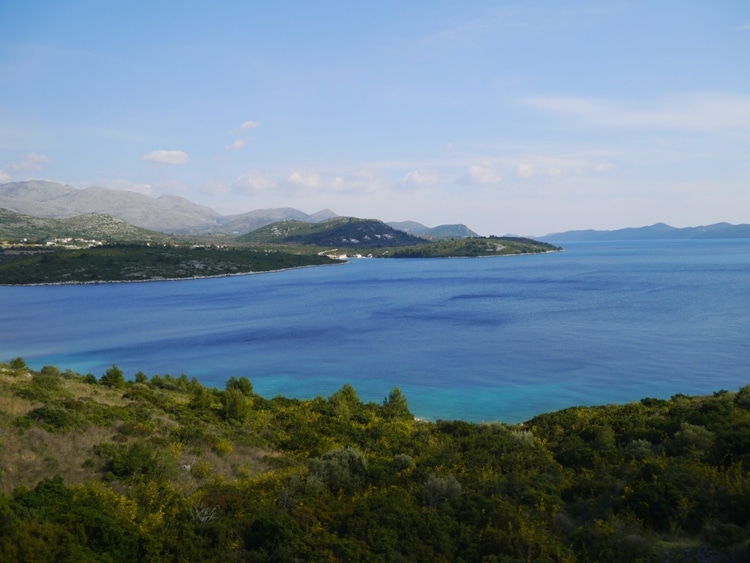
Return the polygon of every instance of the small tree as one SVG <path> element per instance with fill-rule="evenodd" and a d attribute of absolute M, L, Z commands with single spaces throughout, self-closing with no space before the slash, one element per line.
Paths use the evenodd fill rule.
<path fill-rule="evenodd" d="M 251 383 L 247 377 L 243 376 L 238 379 L 233 375 L 226 383 L 225 388 L 227 391 L 232 390 L 240 391 L 239 392 L 246 397 L 249 397 L 253 395 L 253 388 Z"/>
<path fill-rule="evenodd" d="M 406 398 L 398 387 L 394 387 L 387 397 L 383 400 L 384 414 L 386 418 L 413 418 L 412 414 L 409 410 Z"/>
<path fill-rule="evenodd" d="M 232 388 L 225 391 L 221 394 L 222 413 L 224 420 L 231 422 L 244 422 L 247 418 L 250 412 L 250 404 L 248 399 L 240 390 Z"/>
<path fill-rule="evenodd" d="M 126 383 L 123 372 L 120 368 L 113 364 L 113 366 L 106 371 L 104 375 L 100 378 L 100 384 L 111 387 L 121 389 L 125 387 Z"/>
<path fill-rule="evenodd" d="M 750 383 L 740 388 L 735 398 L 735 404 L 739 407 L 750 411 Z"/>

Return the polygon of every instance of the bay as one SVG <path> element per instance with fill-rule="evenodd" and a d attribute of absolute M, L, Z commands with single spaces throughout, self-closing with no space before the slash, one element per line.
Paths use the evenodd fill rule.
<path fill-rule="evenodd" d="M 540 255 L 467 259 L 355 260 L 348 264 L 235 277 L 165 282 L 0 288 L 0 360 L 21 356 L 36 370 L 47 364 L 99 376 L 115 363 L 131 378 L 136 372 L 195 376 L 205 385 L 221 387 L 230 376 L 248 376 L 260 395 L 305 398 L 329 395 L 348 382 L 364 401 L 380 401 L 397 385 L 404 392 L 414 415 L 428 419 L 521 422 L 537 414 L 576 405 L 623 403 L 647 397 L 667 398 L 675 393 L 704 394 L 723 389 L 734 390 L 750 382 L 750 240 L 567 242 L 564 252 Z"/>

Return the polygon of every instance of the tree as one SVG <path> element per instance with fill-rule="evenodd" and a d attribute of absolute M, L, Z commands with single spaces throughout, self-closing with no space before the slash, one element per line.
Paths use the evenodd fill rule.
<path fill-rule="evenodd" d="M 243 396 L 248 397 L 253 396 L 253 388 L 251 383 L 247 377 L 243 376 L 238 379 L 233 375 L 226 383 L 225 387 L 226 391 L 235 390 L 240 392 Z"/>
<path fill-rule="evenodd" d="M 249 400 L 239 389 L 231 388 L 225 391 L 221 394 L 222 414 L 225 420 L 236 422 L 244 422 L 249 414 L 250 410 L 250 405 Z"/>
<path fill-rule="evenodd" d="M 25 369 L 27 366 L 23 358 L 22 357 L 18 357 L 13 359 L 10 361 L 10 367 L 13 369 Z"/>
<path fill-rule="evenodd" d="M 406 398 L 398 387 L 394 387 L 387 397 L 383 400 L 384 414 L 386 418 L 413 418 L 412 414 L 409 410 Z"/>
<path fill-rule="evenodd" d="M 122 370 L 114 364 L 113 364 L 100 379 L 100 383 L 103 385 L 120 389 L 124 388 L 126 384 Z"/>

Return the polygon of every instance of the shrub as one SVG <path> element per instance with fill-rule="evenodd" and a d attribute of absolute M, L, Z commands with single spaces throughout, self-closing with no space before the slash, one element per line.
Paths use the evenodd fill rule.
<path fill-rule="evenodd" d="M 414 459 L 410 455 L 401 453 L 395 455 L 393 459 L 393 466 L 396 472 L 398 472 L 413 468 L 416 465 Z"/>
<path fill-rule="evenodd" d="M 17 424 L 22 427 L 27 427 L 36 422 L 41 424 L 50 431 L 61 430 L 67 430 L 74 424 L 74 418 L 65 410 L 46 406 L 42 406 L 31 411 L 19 418 Z"/>
<path fill-rule="evenodd" d="M 625 455 L 631 459 L 642 460 L 651 455 L 653 451 L 652 444 L 647 440 L 641 439 L 632 440 L 625 448 Z"/>
<path fill-rule="evenodd" d="M 342 490 L 350 492 L 360 483 L 366 474 L 367 468 L 367 463 L 362 453 L 351 446 L 330 451 L 320 457 L 311 460 L 309 466 L 310 474 L 315 476 L 324 482 L 332 492 Z"/>
<path fill-rule="evenodd" d="M 462 487 L 453 475 L 445 477 L 439 477 L 435 475 L 431 475 L 425 485 L 423 492 L 423 498 L 426 505 L 431 508 L 438 508 L 444 501 L 456 499 L 461 495 Z"/>
<path fill-rule="evenodd" d="M 135 442 L 129 445 L 100 444 L 94 447 L 94 453 L 107 460 L 106 470 L 116 477 L 155 476 L 160 468 L 154 449 L 142 442 Z"/>

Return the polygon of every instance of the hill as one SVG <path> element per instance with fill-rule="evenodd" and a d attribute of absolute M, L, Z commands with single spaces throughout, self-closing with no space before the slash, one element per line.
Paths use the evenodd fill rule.
<path fill-rule="evenodd" d="M 50 219 L 31 216 L 0 208 L 0 240 L 16 240 L 25 239 L 44 242 L 68 238 L 113 242 L 133 242 L 137 241 L 166 242 L 172 238 L 160 232 L 152 231 L 134 226 L 114 217 L 98 213 L 92 213 L 64 219 Z"/>
<path fill-rule="evenodd" d="M 720 223 L 704 226 L 681 228 L 676 228 L 663 223 L 658 223 L 650 226 L 612 230 L 578 230 L 549 234 L 541 238 L 552 241 L 597 241 L 620 240 L 658 240 L 691 239 L 744 238 L 750 238 L 750 225 L 746 224 L 734 225 L 727 223 Z"/>
<path fill-rule="evenodd" d="M 404 221 L 402 222 L 388 222 L 387 224 L 395 229 L 400 230 L 412 235 L 433 240 L 438 240 L 456 238 L 466 238 L 477 237 L 478 235 L 463 224 L 447 225 L 442 225 L 432 228 L 427 227 L 420 223 L 413 221 Z"/>
<path fill-rule="evenodd" d="M 3 561 L 401 561 L 537 561 L 580 562 L 747 561 L 750 551 L 746 530 L 750 522 L 750 385 L 700 398 L 677 395 L 668 400 L 649 398 L 631 404 L 571 408 L 538 416 L 522 425 L 416 420 L 399 388 L 392 389 L 381 403 L 363 403 L 349 384 L 329 396 L 305 400 L 259 396 L 247 378 L 231 376 L 223 389 L 208 388 L 189 376 L 135 374 L 130 381 L 115 364 L 100 376 L 45 366 L 37 372 L 17 358 L 0 365 L 0 429 L 3 439 L 0 461 L 0 553 Z"/>
<path fill-rule="evenodd" d="M 495 256 L 523 254 L 534 254 L 558 251 L 562 249 L 549 243 L 541 242 L 531 239 L 516 237 L 496 237 L 486 237 L 438 240 L 425 244 L 419 244 L 401 248 L 389 249 L 387 254 L 376 254 L 396 258 L 437 258 L 460 257 Z"/>
<path fill-rule="evenodd" d="M 112 216 L 139 227 L 167 233 L 195 236 L 214 235 L 238 236 L 276 222 L 288 220 L 316 223 L 338 217 L 333 211 L 326 209 L 310 214 L 289 207 L 261 209 L 239 214 L 223 215 L 207 207 L 195 204 L 184 198 L 165 195 L 157 198 L 134 192 L 96 187 L 81 189 L 55 182 L 33 180 L 29 181 L 0 184 L 0 207 L 20 213 L 45 218 L 65 218 L 92 213 L 99 213 Z M 463 225 L 444 225 L 430 229 L 416 222 L 405 222 L 423 232 L 427 238 L 449 238 L 476 235 Z"/>
<path fill-rule="evenodd" d="M 64 218 L 93 213 L 101 213 L 113 216 L 133 225 L 152 230 L 173 233 L 195 226 L 216 220 L 220 215 L 207 207 L 195 204 L 183 198 L 171 196 L 165 196 L 154 198 L 135 192 L 92 187 L 81 190 L 54 182 L 38 181 L 28 181 L 0 185 L 0 207 L 29 215 L 51 218 Z"/>
<path fill-rule="evenodd" d="M 268 225 L 239 237 L 238 241 L 244 242 L 313 245 L 323 247 L 338 247 L 370 249 L 374 248 L 406 246 L 425 242 L 425 240 L 397 230 L 378 220 L 362 219 L 347 217 L 339 217 L 313 224 L 296 221 L 285 221 Z"/>

